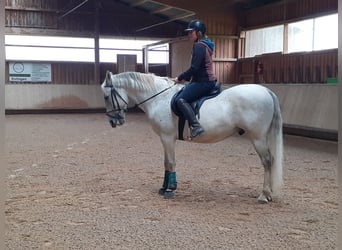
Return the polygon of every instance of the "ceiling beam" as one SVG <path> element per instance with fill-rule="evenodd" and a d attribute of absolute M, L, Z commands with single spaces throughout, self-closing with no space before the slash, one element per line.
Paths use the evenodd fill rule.
<path fill-rule="evenodd" d="M 138 32 L 145 30 L 161 25 L 172 22 L 177 20 L 181 20 L 195 15 L 195 13 L 193 12 L 190 13 L 185 15 L 175 17 L 162 22 L 161 22 L 151 25 L 141 28 L 135 31 Z"/>
<path fill-rule="evenodd" d="M 148 1 L 149 0 L 139 0 L 141 1 L 137 1 L 133 3 L 129 6 L 134 7 L 135 7 L 143 5 L 144 3 Z"/>
<path fill-rule="evenodd" d="M 58 19 L 62 19 L 63 18 L 74 11 L 82 6 L 89 1 L 87 0 L 85 0 L 73 8 L 71 9 L 61 16 L 58 17 Z"/>
<path fill-rule="evenodd" d="M 166 6 L 164 7 L 154 11 L 150 12 L 152 14 L 156 14 L 167 11 L 173 8 L 174 7 L 168 6 Z"/>

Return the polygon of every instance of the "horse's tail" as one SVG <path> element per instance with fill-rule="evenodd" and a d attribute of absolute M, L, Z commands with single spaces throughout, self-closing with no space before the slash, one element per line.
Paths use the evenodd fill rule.
<path fill-rule="evenodd" d="M 267 139 L 270 152 L 272 156 L 271 173 L 271 183 L 272 193 L 279 194 L 283 184 L 283 138 L 282 123 L 282 119 L 280 107 L 278 99 L 276 95 L 272 91 L 268 91 L 272 97 L 274 106 L 274 111 L 273 116 L 268 132 Z"/>

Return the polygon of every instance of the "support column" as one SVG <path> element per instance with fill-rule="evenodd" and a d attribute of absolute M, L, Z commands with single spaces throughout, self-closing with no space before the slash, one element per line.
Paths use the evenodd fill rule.
<path fill-rule="evenodd" d="M 5 70 L 5 20 L 5 1 L 0 1 L 0 17 L 1 15 L 0 24 L 0 140 L 5 142 L 5 80 L 6 82 L 5 75 L 6 75 Z M 5 249 L 5 215 L 5 202 L 6 192 L 7 186 L 6 188 L 5 182 L 7 178 L 5 179 L 7 166 L 6 162 L 5 147 L 5 143 L 0 143 L 0 158 L 2 161 L 1 165 L 0 184 L 0 188 L 1 192 L 0 197 L 0 221 L 2 225 L 0 228 L 0 249 Z"/>
<path fill-rule="evenodd" d="M 100 74 L 100 70 L 99 51 L 99 2 L 97 1 L 95 1 L 95 17 L 94 24 L 95 22 L 94 33 L 94 75 L 94 84 L 99 84 L 101 83 Z"/>
<path fill-rule="evenodd" d="M 144 46 L 143 49 L 143 65 L 144 73 L 148 73 L 149 69 L 148 71 L 148 46 Z"/>

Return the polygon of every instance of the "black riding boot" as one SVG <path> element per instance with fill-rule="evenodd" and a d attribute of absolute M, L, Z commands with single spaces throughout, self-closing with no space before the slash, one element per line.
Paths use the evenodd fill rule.
<path fill-rule="evenodd" d="M 190 126 L 191 136 L 191 138 L 194 138 L 204 132 L 204 130 L 201 126 L 197 119 L 193 110 L 190 104 L 188 103 L 183 99 L 180 99 L 177 101 L 177 105 L 185 117 L 188 121 Z"/>

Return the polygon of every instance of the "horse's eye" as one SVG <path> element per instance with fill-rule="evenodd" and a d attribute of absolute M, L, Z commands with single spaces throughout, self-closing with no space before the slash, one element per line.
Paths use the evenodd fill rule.
<path fill-rule="evenodd" d="M 104 99 L 107 100 L 108 100 L 109 96 L 104 96 Z"/>

